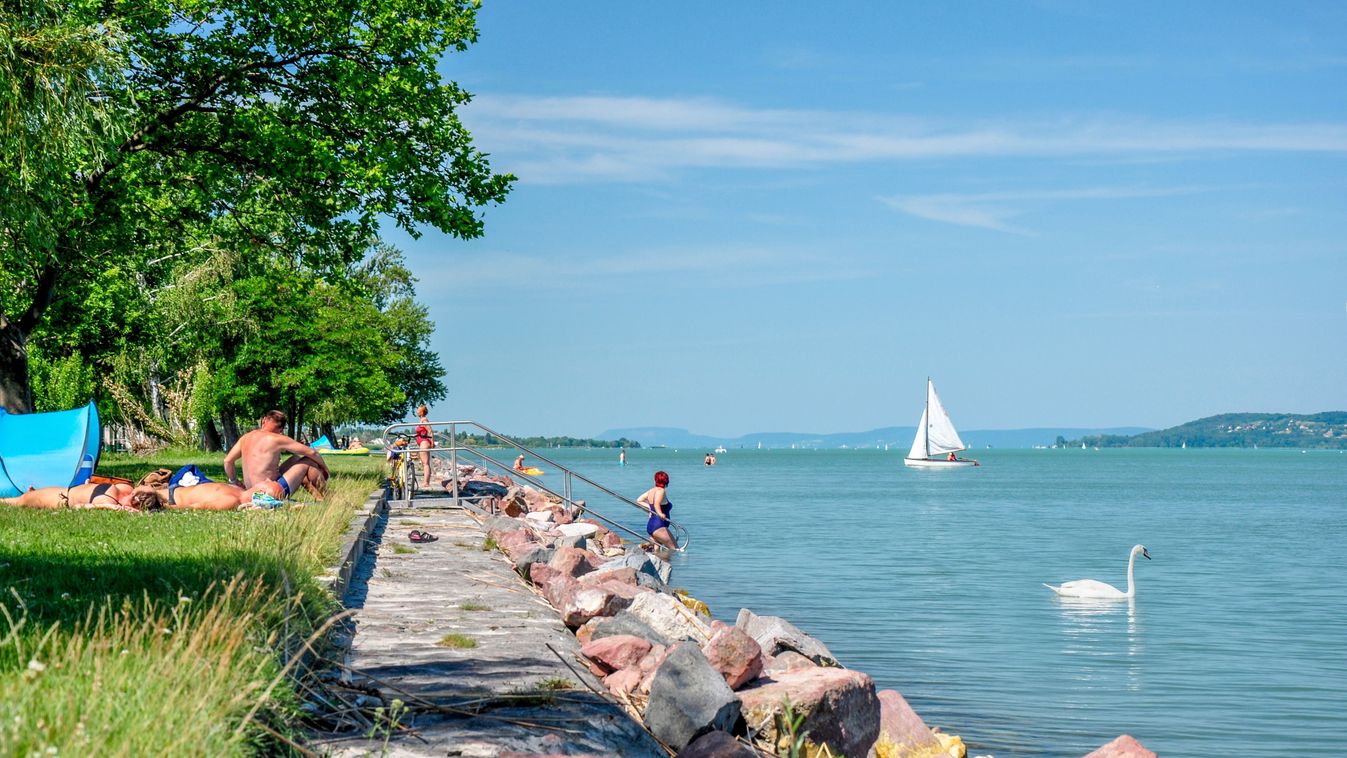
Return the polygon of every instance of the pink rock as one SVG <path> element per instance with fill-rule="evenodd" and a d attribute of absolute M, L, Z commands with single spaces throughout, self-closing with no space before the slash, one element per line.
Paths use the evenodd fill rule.
<path fill-rule="evenodd" d="M 939 742 L 917 713 L 913 710 L 900 693 L 894 690 L 888 689 L 876 693 L 880 703 L 880 733 L 890 741 L 900 746 L 903 752 L 938 748 Z"/>
<path fill-rule="evenodd" d="M 580 586 L 576 580 L 568 575 L 559 573 L 550 578 L 540 586 L 544 596 L 553 607 L 559 610 L 563 609 L 569 601 L 571 596 Z"/>
<path fill-rule="evenodd" d="M 795 713 L 805 715 L 801 729 L 809 731 L 811 740 L 817 743 L 826 743 L 835 754 L 851 756 L 865 755 L 879 736 L 880 706 L 871 678 L 862 672 L 830 667 L 814 667 L 777 674 L 774 679 L 761 678 L 737 693 L 742 704 L 742 713 L 749 729 L 756 731 L 761 742 L 774 746 L 778 740 L 777 724 L 782 723 L 783 703 L 788 699 Z"/>
<path fill-rule="evenodd" d="M 529 511 L 544 509 L 550 502 L 543 493 L 531 487 L 526 487 L 522 488 L 524 501 Z"/>
<path fill-rule="evenodd" d="M 725 678 L 726 682 L 732 690 L 738 690 L 746 683 L 758 677 L 762 670 L 763 656 L 760 645 L 744 631 L 716 621 L 712 625 L 712 637 L 702 645 L 702 650 L 710 664 Z"/>
<path fill-rule="evenodd" d="M 637 586 L 637 571 L 631 567 L 620 568 L 587 574 L 581 579 L 582 583 L 591 584 L 612 581 L 630 585 L 634 587 Z"/>
<path fill-rule="evenodd" d="M 1156 753 L 1146 748 L 1137 740 L 1128 734 L 1123 734 L 1085 756 L 1084 758 L 1156 758 Z"/>
<path fill-rule="evenodd" d="M 574 519 L 573 515 L 563 510 L 564 511 L 557 512 L 554 518 L 554 523 L 559 525 L 572 523 Z"/>
<path fill-rule="evenodd" d="M 635 667 L 651 650 L 652 646 L 650 642 L 632 635 L 614 635 L 589 642 L 582 647 L 581 654 L 605 668 L 604 674 L 611 673 L 629 667 Z"/>
<path fill-rule="evenodd" d="M 645 587 L 614 580 L 612 581 L 603 581 L 594 586 L 599 587 L 614 594 L 628 601 L 627 605 L 639 595 L 654 591 Z"/>
<path fill-rule="evenodd" d="M 644 674 L 638 689 L 638 693 L 648 695 L 655 675 L 668 655 L 668 648 L 662 645 L 654 645 L 650 653 L 638 663 L 638 667 Z"/>
<path fill-rule="evenodd" d="M 539 563 L 531 564 L 529 571 L 529 577 L 532 583 L 536 586 L 541 587 L 550 579 L 561 573 L 547 564 Z"/>
<path fill-rule="evenodd" d="M 804 669 L 817 667 L 816 663 L 807 657 L 795 651 L 787 650 L 775 656 L 769 656 L 765 658 L 763 670 L 763 674 L 769 676 L 775 676 L 782 673 Z"/>
<path fill-rule="evenodd" d="M 557 550 L 549 565 L 562 573 L 575 577 L 591 572 L 600 560 L 587 550 L 573 547 L 562 547 Z"/>
<path fill-rule="evenodd" d="M 615 548 L 620 547 L 623 543 L 622 537 L 613 532 L 608 532 L 601 538 L 600 543 L 606 548 Z"/>
<path fill-rule="evenodd" d="M 497 545 L 508 553 L 511 548 L 516 548 L 536 541 L 532 533 L 528 530 L 523 528 L 500 533 L 496 538 Z"/>
<path fill-rule="evenodd" d="M 591 641 L 597 623 L 601 617 L 598 617 L 587 622 L 579 627 L 575 632 L 575 637 L 582 647 Z"/>
<path fill-rule="evenodd" d="M 500 512 L 509 517 L 516 518 L 525 514 L 529 511 L 525 505 L 517 500 L 507 500 L 500 506 Z"/>
<path fill-rule="evenodd" d="M 616 693 L 629 694 L 637 690 L 643 678 L 643 673 L 634 667 L 629 667 L 611 674 L 603 679 L 605 686 L 612 692 Z"/>

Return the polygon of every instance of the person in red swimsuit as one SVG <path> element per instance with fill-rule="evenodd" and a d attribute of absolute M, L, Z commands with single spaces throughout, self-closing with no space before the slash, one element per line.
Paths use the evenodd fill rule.
<path fill-rule="evenodd" d="M 435 447 L 433 435 L 428 420 L 428 407 L 423 404 L 416 409 L 416 414 L 420 422 L 415 428 L 415 440 L 418 448 L 427 449 Z M 431 486 L 430 452 L 421 452 L 419 455 L 424 473 L 424 480 L 423 487 L 428 490 Z"/>

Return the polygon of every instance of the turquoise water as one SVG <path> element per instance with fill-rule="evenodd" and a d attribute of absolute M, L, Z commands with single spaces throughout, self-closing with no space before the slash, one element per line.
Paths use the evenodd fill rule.
<path fill-rule="evenodd" d="M 670 472 L 674 517 L 693 530 L 693 547 L 676 562 L 674 582 L 709 603 L 716 616 L 732 621 L 740 606 L 787 618 L 824 641 L 847 666 L 871 673 L 878 686 L 899 689 L 929 724 L 963 736 L 974 754 L 1070 756 L 1084 753 L 1126 731 L 1163 756 L 1339 754 L 1347 744 L 1347 453 L 1325 451 L 1211 450 L 986 450 L 979 469 L 937 472 L 906 470 L 901 451 L 729 451 L 713 469 L 701 465 L 705 451 L 633 450 L 625 470 L 616 465 L 616 451 L 548 450 L 561 462 L 635 498 L 658 467 Z M 1135 600 L 1092 605 L 1060 601 L 1041 584 L 1091 577 L 1125 588 L 1127 552 L 1134 543 L 1146 544 L 1154 560 L 1137 559 Z M 623 521 L 643 530 L 644 518 L 635 511 Z"/>

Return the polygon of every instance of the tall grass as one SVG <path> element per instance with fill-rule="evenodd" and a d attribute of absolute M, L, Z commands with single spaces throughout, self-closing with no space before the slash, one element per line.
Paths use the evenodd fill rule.
<path fill-rule="evenodd" d="M 306 638 L 338 607 L 314 579 L 334 562 L 339 542 L 354 512 L 376 485 L 377 462 L 341 461 L 326 503 L 295 509 L 225 513 L 173 512 L 141 516 L 113 512 L 0 510 L 0 754 L 132 755 L 157 754 L 239 755 L 274 751 L 285 744 L 274 734 L 288 734 L 297 712 L 295 695 L 283 679 L 282 666 L 298 653 Z M 100 472 L 136 478 L 156 465 L 177 466 L 175 457 L 113 459 L 100 465 Z M 202 469 L 218 475 L 219 458 Z"/>

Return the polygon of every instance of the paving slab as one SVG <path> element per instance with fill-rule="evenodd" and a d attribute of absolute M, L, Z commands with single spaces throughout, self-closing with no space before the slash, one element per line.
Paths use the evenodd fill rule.
<path fill-rule="evenodd" d="M 579 645 L 552 608 L 521 579 L 498 550 L 483 550 L 485 534 L 465 510 L 445 507 L 407 509 L 394 500 L 371 535 L 370 546 L 352 578 L 345 603 L 354 610 L 353 634 L 344 662 L 352 680 L 376 687 L 386 701 L 401 700 L 412 708 L 401 721 L 412 729 L 385 740 L 381 736 L 319 742 L 332 755 L 448 756 L 547 755 L 664 756 L 669 755 L 618 705 L 589 689 L 604 690 L 578 660 Z M 414 529 L 433 533 L 439 540 L 426 544 L 411 544 L 408 535 Z"/>

